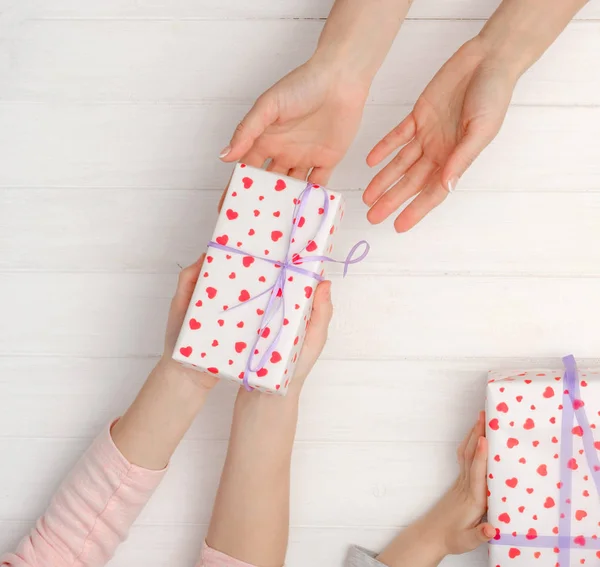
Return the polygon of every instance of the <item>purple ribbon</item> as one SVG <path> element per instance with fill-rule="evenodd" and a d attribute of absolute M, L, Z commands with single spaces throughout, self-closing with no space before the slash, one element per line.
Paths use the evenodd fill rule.
<path fill-rule="evenodd" d="M 284 260 L 276 260 L 248 253 L 213 241 L 208 242 L 208 246 L 225 252 L 247 256 L 272 264 L 281 269 L 275 283 L 264 291 L 242 303 L 232 306 L 228 310 L 236 309 L 270 293 L 270 297 L 257 333 L 257 338 L 252 346 L 243 375 L 243 385 L 249 392 L 253 389 L 249 384 L 249 376 L 251 372 L 256 372 L 263 368 L 271 355 L 275 350 L 282 335 L 285 317 L 285 288 L 288 280 L 287 273 L 292 272 L 315 279 L 320 282 L 324 279 L 320 274 L 299 266 L 302 264 L 312 262 L 331 262 L 344 264 L 343 276 L 346 276 L 350 265 L 360 262 L 368 255 L 371 246 L 364 240 L 357 243 L 350 251 L 346 259 L 341 261 L 322 255 L 300 256 L 300 254 L 317 235 L 323 227 L 329 210 L 329 196 L 324 189 L 309 182 L 296 201 L 293 216 L 293 223 L 286 249 Z M 307 205 L 312 189 L 320 189 L 323 194 L 323 211 L 322 218 L 314 235 L 307 243 L 300 253 L 294 254 L 290 257 L 292 244 L 298 228 L 299 221 Z M 265 329 L 270 325 L 277 313 L 281 315 L 277 330 L 268 348 L 258 362 L 253 366 L 256 350 Z M 361 247 L 365 248 L 358 256 L 354 256 Z"/>
<path fill-rule="evenodd" d="M 576 362 L 573 356 L 569 355 L 563 358 L 565 369 L 563 380 L 563 408 L 561 429 L 560 476 L 561 480 L 559 510 L 559 534 L 555 536 L 535 536 L 504 534 L 498 535 L 489 543 L 495 545 L 509 545 L 517 547 L 559 548 L 558 563 L 561 567 L 569 567 L 571 549 L 600 549 L 600 540 L 580 536 L 572 537 L 571 532 L 572 523 L 571 504 L 573 484 L 573 470 L 570 465 L 573 458 L 573 440 L 572 429 L 575 419 L 583 431 L 582 438 L 585 456 L 590 469 L 590 473 L 600 498 L 600 462 L 595 446 L 594 438 L 580 393 L 580 387 Z"/>

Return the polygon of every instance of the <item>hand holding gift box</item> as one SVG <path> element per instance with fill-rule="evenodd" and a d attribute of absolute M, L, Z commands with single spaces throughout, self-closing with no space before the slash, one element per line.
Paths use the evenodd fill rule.
<path fill-rule="evenodd" d="M 578 372 L 573 357 L 565 357 L 565 373 L 554 371 L 540 371 L 505 374 L 492 373 L 488 388 L 487 407 L 489 455 L 488 463 L 489 519 L 498 529 L 496 537 L 490 542 L 490 566 L 515 566 L 566 567 L 583 564 L 596 565 L 600 556 L 600 443 L 594 439 L 600 420 L 600 371 Z"/>
<path fill-rule="evenodd" d="M 343 215 L 343 199 L 340 195 L 313 184 L 239 164 L 234 171 L 208 251 L 205 264 L 193 295 L 173 356 L 179 362 L 263 391 L 285 394 L 302 346 L 311 310 L 314 290 L 323 277 L 323 262 L 332 262 L 333 239 Z M 360 261 L 367 256 L 369 245 L 363 241 L 354 246 L 345 262 L 344 276 L 349 265 Z"/>

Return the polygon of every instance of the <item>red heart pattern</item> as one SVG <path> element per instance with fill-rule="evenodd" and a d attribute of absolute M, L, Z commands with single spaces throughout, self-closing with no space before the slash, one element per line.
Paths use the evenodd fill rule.
<path fill-rule="evenodd" d="M 560 450 L 562 431 L 563 391 L 561 384 L 563 370 L 556 372 L 523 372 L 512 374 L 491 372 L 487 392 L 487 433 L 489 450 L 488 469 L 488 515 L 506 536 L 519 534 L 530 540 L 533 547 L 490 545 L 490 566 L 539 567 L 556 567 L 558 549 L 547 548 L 535 546 L 542 536 L 558 535 L 558 523 L 563 485 L 561 481 Z M 573 452 L 567 463 L 572 475 L 573 490 L 571 499 L 562 500 L 566 511 L 571 517 L 576 547 L 571 550 L 571 565 L 595 564 L 597 550 L 583 548 L 588 540 L 600 538 L 600 501 L 591 497 L 596 493 L 593 477 L 585 452 L 583 442 L 584 429 L 575 420 L 567 430 L 573 444 Z M 593 435 L 600 430 L 600 371 L 594 371 L 594 375 L 580 371 L 581 393 L 573 403 L 575 410 L 585 408 Z M 597 436 L 593 444 L 600 458 L 600 441 Z"/>
<path fill-rule="evenodd" d="M 205 267 L 200 277 L 173 356 L 186 365 L 217 374 L 220 378 L 238 381 L 243 378 L 249 354 L 264 316 L 269 294 L 256 298 L 274 283 L 281 266 L 265 262 L 262 258 L 282 259 L 289 245 L 290 255 L 299 259 L 303 250 L 321 250 L 328 255 L 332 241 L 331 233 L 336 233 L 343 214 L 343 201 L 332 194 L 323 229 L 316 231 L 325 213 L 321 191 L 313 191 L 301 216 L 294 218 L 294 206 L 306 186 L 306 182 L 274 174 L 239 163 L 233 176 L 212 238 L 220 245 L 237 247 L 244 255 L 213 248 L 207 257 Z M 285 395 L 302 346 L 311 310 L 316 282 L 304 275 L 287 272 L 285 293 L 287 304 L 285 320 L 278 322 L 276 317 L 271 325 L 260 332 L 254 362 L 264 355 L 276 331 L 279 335 L 277 350 L 270 353 L 263 369 L 249 374 L 249 384 L 262 391 Z M 316 272 L 322 275 L 323 270 L 316 261 Z M 253 305 L 249 308 L 238 307 L 246 302 Z M 290 242 L 292 226 L 296 232 Z M 278 287 L 273 293 L 281 295 Z"/>

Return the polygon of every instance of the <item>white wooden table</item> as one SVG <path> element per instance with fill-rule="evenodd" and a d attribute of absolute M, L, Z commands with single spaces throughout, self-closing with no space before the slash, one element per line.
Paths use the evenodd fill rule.
<path fill-rule="evenodd" d="M 163 326 L 179 265 L 195 260 L 212 230 L 217 200 L 231 170 L 216 158 L 232 129 L 258 93 L 310 54 L 330 6 L 326 0 L 17 0 L 0 0 L 0 527 L 0 551 L 12 547 L 44 507 L 55 486 L 102 426 L 125 408 L 161 351 Z M 350 541 L 376 548 L 424 510 L 453 479 L 454 449 L 483 404 L 485 373 L 490 367 L 558 365 L 558 357 L 572 350 L 585 364 L 600 354 L 597 323 L 600 312 L 600 2 L 591 2 L 536 67 L 522 79 L 500 136 L 465 176 L 456 195 L 408 235 L 396 236 L 391 225 L 370 228 L 359 196 L 371 175 L 363 159 L 371 145 L 403 117 L 432 75 L 459 45 L 477 32 L 498 2 L 494 0 L 417 0 L 372 90 L 361 133 L 330 185 L 347 193 L 349 208 L 340 248 L 366 236 L 374 247 L 371 256 L 343 283 L 334 269 L 336 317 L 327 351 L 307 386 L 295 453 L 290 567 L 305 567 L 316 550 L 321 558 L 316 567 L 338 565 Z M 116 567 L 193 565 L 205 531 L 226 446 L 233 388 L 222 383 L 173 460 L 171 471 L 112 563 Z M 448 560 L 446 565 L 484 566 L 485 549 L 468 557 Z"/>

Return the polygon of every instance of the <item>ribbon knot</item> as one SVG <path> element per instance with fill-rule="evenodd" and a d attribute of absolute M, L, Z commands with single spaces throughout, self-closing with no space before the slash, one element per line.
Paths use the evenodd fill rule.
<path fill-rule="evenodd" d="M 363 261 L 369 253 L 370 245 L 364 239 L 353 246 L 345 260 L 341 261 L 322 255 L 313 255 L 303 256 L 302 252 L 307 251 L 323 227 L 329 210 L 329 196 L 323 188 L 309 182 L 306 187 L 295 201 L 292 228 L 286 244 L 286 251 L 283 259 L 276 260 L 253 254 L 212 241 L 207 246 L 234 254 L 239 254 L 269 263 L 280 269 L 279 273 L 273 285 L 262 292 L 237 305 L 232 306 L 228 310 L 235 309 L 269 294 L 270 296 L 257 332 L 257 337 L 251 349 L 243 376 L 244 387 L 249 391 L 253 389 L 249 384 L 249 374 L 262 370 L 275 350 L 283 332 L 285 317 L 285 291 L 288 280 L 288 272 L 306 276 L 319 282 L 325 280 L 320 274 L 302 267 L 303 264 L 314 262 L 330 262 L 344 264 L 343 276 L 346 276 L 350 265 Z M 322 218 L 313 236 L 306 243 L 300 253 L 290 253 L 299 225 L 299 221 L 307 205 L 313 188 L 320 190 L 323 196 L 322 213 Z M 270 344 L 258 362 L 254 364 L 259 340 L 271 334 L 267 330 L 277 314 L 280 314 L 276 332 Z"/>

